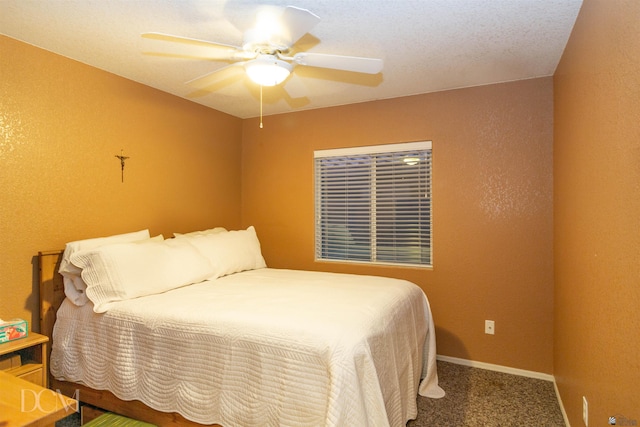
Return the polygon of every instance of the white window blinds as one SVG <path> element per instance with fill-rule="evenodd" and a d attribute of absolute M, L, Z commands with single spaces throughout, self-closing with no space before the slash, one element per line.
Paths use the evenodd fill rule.
<path fill-rule="evenodd" d="M 392 264 L 430 266 L 432 262 L 431 247 L 431 141 L 422 142 L 315 151 L 315 243 L 316 259 Z"/>

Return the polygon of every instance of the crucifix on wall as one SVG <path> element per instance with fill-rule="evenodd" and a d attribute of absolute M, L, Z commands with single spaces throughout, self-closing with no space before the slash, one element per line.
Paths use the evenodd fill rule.
<path fill-rule="evenodd" d="M 125 160 L 129 159 L 129 157 L 123 155 L 123 151 L 121 148 L 121 153 L 122 154 L 114 156 L 119 159 L 120 159 L 121 169 L 121 182 L 124 182 L 124 176 Z"/>

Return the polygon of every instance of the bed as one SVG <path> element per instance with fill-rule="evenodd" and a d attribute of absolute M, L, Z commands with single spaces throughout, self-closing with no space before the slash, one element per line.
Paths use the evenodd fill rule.
<path fill-rule="evenodd" d="M 369 276 L 289 270 L 268 268 L 259 261 L 261 255 L 251 255 L 253 269 L 235 265 L 232 273 L 218 274 L 189 284 L 142 295 L 129 284 L 123 298 L 105 298 L 94 296 L 85 304 L 77 305 L 64 295 L 64 283 L 59 274 L 62 251 L 40 253 L 42 332 L 52 337 L 51 385 L 92 405 L 158 425 L 290 426 L 401 426 L 417 415 L 416 395 L 440 398 L 444 393 L 438 385 L 435 358 L 435 335 L 427 298 L 418 286 L 403 280 Z M 202 254 L 204 241 L 217 243 L 206 247 L 210 263 L 226 256 L 239 259 L 227 240 L 235 232 L 225 232 L 224 254 L 215 251 L 224 238 L 198 238 Z M 112 254 L 121 254 L 123 248 L 110 244 L 99 250 L 113 249 Z M 166 249 L 167 242 L 145 243 L 149 247 Z M 154 282 L 165 273 L 164 258 Z M 122 262 L 131 262 L 132 254 L 125 251 Z M 137 272 L 122 273 L 136 279 Z M 136 244 L 126 250 L 141 251 Z M 84 264 L 83 274 L 93 267 Z M 249 230 L 252 240 L 256 230 Z"/>

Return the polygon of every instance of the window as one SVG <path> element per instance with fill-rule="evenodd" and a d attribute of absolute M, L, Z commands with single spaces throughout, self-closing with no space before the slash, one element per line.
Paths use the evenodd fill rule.
<path fill-rule="evenodd" d="M 315 254 L 317 260 L 328 260 L 388 264 L 432 266 L 431 237 L 431 141 L 329 150 L 315 151 Z"/>

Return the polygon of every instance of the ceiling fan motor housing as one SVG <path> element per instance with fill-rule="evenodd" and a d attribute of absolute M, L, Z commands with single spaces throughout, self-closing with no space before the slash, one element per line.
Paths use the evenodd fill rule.
<path fill-rule="evenodd" d="M 284 41 L 280 35 L 274 33 L 266 35 L 262 30 L 252 28 L 245 32 L 243 45 L 242 47 L 244 51 L 260 54 L 275 55 L 279 53 L 285 53 L 289 51 L 289 46 Z"/>

